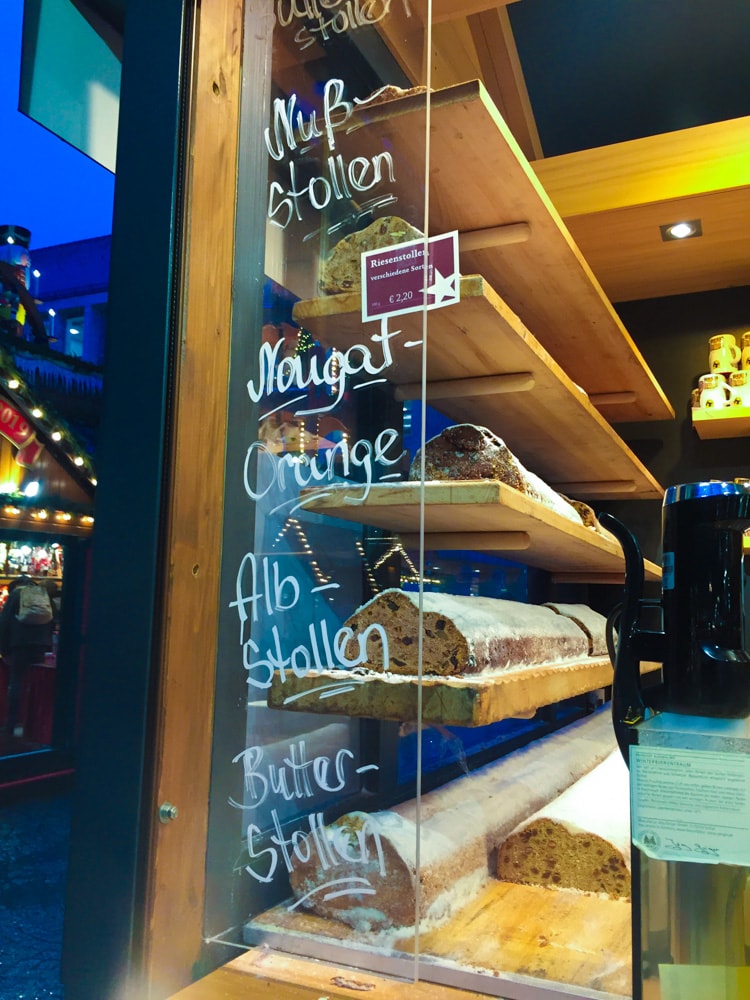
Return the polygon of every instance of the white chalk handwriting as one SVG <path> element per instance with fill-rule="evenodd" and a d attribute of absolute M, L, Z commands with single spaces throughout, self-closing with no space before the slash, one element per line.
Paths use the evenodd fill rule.
<path fill-rule="evenodd" d="M 385 863 L 382 843 L 376 822 L 366 815 L 356 830 L 333 826 L 326 829 L 321 812 L 312 813 L 306 816 L 309 832 L 297 829 L 289 835 L 284 833 L 276 811 L 272 809 L 273 832 L 267 840 L 274 846 L 257 849 L 259 841 L 266 839 L 256 824 L 248 824 L 246 831 L 248 853 L 251 863 L 245 866 L 248 873 L 260 883 L 271 883 L 281 860 L 288 874 L 295 870 L 295 864 L 305 864 L 311 861 L 315 852 L 319 868 L 334 875 L 337 867 L 361 866 L 363 870 L 372 872 L 374 866 L 381 877 L 385 877 Z M 343 881 L 351 886 L 346 892 L 371 894 L 375 892 L 367 878 L 348 877 Z M 330 880 L 316 887 L 315 892 L 323 891 L 334 884 L 340 884 L 338 880 Z M 295 905 L 302 903 L 302 898 Z"/>
<path fill-rule="evenodd" d="M 361 374 L 379 375 L 393 365 L 390 340 L 401 334 L 401 330 L 388 330 L 387 317 L 382 317 L 380 332 L 372 335 L 371 342 L 382 347 L 378 354 L 367 344 L 354 344 L 344 351 L 332 349 L 322 366 L 316 354 L 304 358 L 299 355 L 283 356 L 284 342 L 282 338 L 272 345 L 266 341 L 261 344 L 258 356 L 258 378 L 247 381 L 247 391 L 253 402 L 258 402 L 265 395 L 297 389 L 307 389 L 311 386 L 329 388 L 335 395 L 330 405 L 297 411 L 297 416 L 326 413 L 335 408 L 343 398 L 347 378 Z"/>
<path fill-rule="evenodd" d="M 276 0 L 275 13 L 277 23 L 285 28 L 300 20 L 305 22 L 294 35 L 294 39 L 302 51 L 318 41 L 327 41 L 334 35 L 377 23 L 388 14 L 391 0 Z"/>
<path fill-rule="evenodd" d="M 244 784 L 247 795 L 244 804 L 232 803 L 242 809 L 253 809 L 262 805 L 271 792 L 288 802 L 311 798 L 319 791 L 333 794 L 343 790 L 351 775 L 347 775 L 347 770 L 356 757 L 349 748 L 340 748 L 332 758 L 324 753 L 308 759 L 305 739 L 299 739 L 289 744 L 289 749 L 279 768 L 267 759 L 262 746 L 250 746 L 232 759 L 234 763 L 242 762 L 244 773 Z M 363 765 L 353 769 L 353 774 L 359 775 L 368 771 L 378 769 L 377 765 Z"/>
<path fill-rule="evenodd" d="M 311 458 L 289 453 L 277 456 L 261 441 L 255 442 L 247 449 L 244 470 L 244 484 L 247 495 L 253 501 L 261 500 L 275 485 L 283 490 L 287 484 L 287 472 L 298 488 L 306 488 L 322 482 L 332 483 L 338 476 L 348 477 L 355 468 L 364 473 L 364 482 L 352 483 L 352 489 L 359 488 L 359 495 L 347 494 L 344 498 L 345 503 L 360 504 L 367 499 L 375 474 L 375 467 L 378 463 L 389 467 L 399 464 L 403 455 L 403 449 L 389 456 L 389 449 L 397 442 L 399 435 L 395 429 L 388 428 L 378 434 L 374 443 L 363 438 L 350 445 L 345 438 L 327 450 L 322 466 L 317 455 Z M 268 512 L 272 514 L 286 506 L 290 506 L 289 514 L 326 494 L 325 489 L 299 500 L 296 490 L 291 499 L 285 500 Z M 251 474 L 254 460 L 267 465 L 269 474 L 264 486 L 253 485 Z M 388 474 L 378 478 L 391 478 Z"/>
<path fill-rule="evenodd" d="M 302 592 L 300 582 L 292 575 L 281 576 L 277 561 L 264 556 L 259 566 L 257 556 L 247 552 L 240 563 L 236 579 L 236 595 L 230 606 L 236 608 L 240 626 L 239 638 L 243 653 L 243 665 L 247 672 L 247 682 L 249 687 L 267 690 L 277 672 L 281 683 L 285 683 L 289 671 L 303 679 L 310 670 L 353 669 L 368 660 L 367 642 L 371 634 L 378 635 L 382 644 L 384 662 L 388 662 L 388 640 L 385 628 L 375 622 L 356 636 L 350 627 L 341 627 L 332 633 L 325 619 L 308 623 L 308 640 L 293 645 L 284 643 L 278 626 L 275 622 L 269 630 L 263 630 L 264 637 L 262 645 L 248 635 L 247 622 L 258 621 L 258 606 L 263 603 L 269 616 L 292 610 L 298 602 Z M 355 640 L 353 655 L 347 655 L 347 649 L 352 652 L 351 640 Z"/>
<path fill-rule="evenodd" d="M 386 178 L 393 184 L 395 180 L 392 154 L 386 150 L 369 157 L 356 156 L 349 160 L 335 152 L 336 142 L 335 131 L 345 126 L 353 111 L 354 104 L 344 98 L 344 82 L 335 78 L 327 81 L 324 87 L 322 121 L 316 110 L 306 113 L 300 109 L 297 94 L 293 92 L 288 99 L 276 98 L 272 106 L 272 125 L 264 130 L 264 142 L 270 157 L 279 163 L 301 147 L 305 148 L 315 139 L 324 139 L 329 153 L 322 166 L 322 171 L 303 182 L 299 180 L 297 163 L 291 158 L 287 165 L 288 181 L 272 180 L 269 187 L 267 216 L 272 224 L 284 230 L 293 219 L 301 221 L 303 217 L 301 205 L 308 203 L 315 211 L 322 211 L 333 201 L 349 201 L 370 190 Z"/>

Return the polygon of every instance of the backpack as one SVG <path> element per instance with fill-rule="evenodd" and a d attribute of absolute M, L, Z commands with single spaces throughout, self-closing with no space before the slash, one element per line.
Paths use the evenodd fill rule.
<path fill-rule="evenodd" d="M 47 590 L 43 587 L 36 584 L 22 586 L 20 593 L 19 607 L 16 617 L 19 623 L 31 625 L 41 625 L 49 623 L 54 618 L 50 599 Z"/>

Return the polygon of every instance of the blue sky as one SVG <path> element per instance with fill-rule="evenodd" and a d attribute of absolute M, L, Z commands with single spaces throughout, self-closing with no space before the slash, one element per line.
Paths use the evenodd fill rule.
<path fill-rule="evenodd" d="M 2 57 L 0 61 L 0 140 L 2 151 L 0 159 L 0 225 L 9 224 L 20 225 L 32 230 L 31 251 L 35 249 L 107 234 L 111 232 L 114 175 L 18 111 L 18 106 L 23 0 L 0 0 L 0 38 L 2 42 Z"/>

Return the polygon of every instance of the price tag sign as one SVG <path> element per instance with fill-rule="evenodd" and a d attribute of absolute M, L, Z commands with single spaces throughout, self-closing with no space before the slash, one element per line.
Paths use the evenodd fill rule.
<path fill-rule="evenodd" d="M 458 232 L 453 232 L 429 238 L 427 242 L 427 254 L 425 260 L 425 240 L 421 239 L 363 253 L 361 257 L 362 309 L 362 322 L 387 316 L 448 306 L 460 300 L 460 278 L 458 266 Z"/>

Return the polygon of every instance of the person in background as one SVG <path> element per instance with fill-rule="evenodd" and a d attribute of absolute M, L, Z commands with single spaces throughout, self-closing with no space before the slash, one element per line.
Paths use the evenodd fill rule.
<path fill-rule="evenodd" d="M 60 613 L 61 607 L 61 588 L 59 584 L 55 579 L 49 578 L 44 580 L 44 585 L 48 593 L 51 602 L 54 622 L 55 626 L 59 626 Z"/>
<path fill-rule="evenodd" d="M 8 709 L 5 730 L 14 736 L 23 736 L 23 723 L 19 721 L 21 694 L 28 671 L 35 664 L 44 662 L 45 653 L 51 647 L 53 623 L 51 605 L 48 621 L 20 622 L 22 590 L 28 586 L 43 591 L 49 605 L 49 600 L 46 589 L 37 587 L 29 576 L 22 576 L 10 582 L 8 598 L 0 614 L 0 652 L 9 664 Z M 38 618 L 45 617 L 44 613 L 34 616 Z"/>

